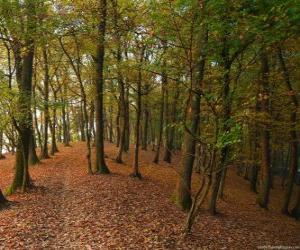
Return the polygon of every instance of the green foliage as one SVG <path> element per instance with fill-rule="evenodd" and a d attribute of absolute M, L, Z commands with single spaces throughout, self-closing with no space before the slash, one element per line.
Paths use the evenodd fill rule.
<path fill-rule="evenodd" d="M 242 136 L 242 126 L 238 123 L 235 122 L 233 118 L 232 118 L 227 121 L 226 122 L 226 127 L 229 127 L 230 129 L 219 134 L 216 145 L 217 148 L 221 149 L 227 146 L 232 146 L 236 144 L 241 142 Z"/>

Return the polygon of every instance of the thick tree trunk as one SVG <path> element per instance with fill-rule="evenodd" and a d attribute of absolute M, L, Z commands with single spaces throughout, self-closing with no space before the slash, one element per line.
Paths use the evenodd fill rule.
<path fill-rule="evenodd" d="M 290 116 L 291 127 L 290 136 L 290 160 L 288 172 L 288 177 L 282 209 L 282 214 L 289 214 L 288 210 L 292 194 L 295 176 L 298 168 L 298 149 L 297 126 L 297 112 L 299 107 L 298 100 L 295 94 L 291 95 L 291 100 L 294 106 Z M 282 52 L 281 48 L 279 46 L 278 51 L 278 56 L 281 68 L 283 75 L 287 88 L 291 92 L 289 93 L 294 93 L 290 80 L 289 73 L 286 66 Z"/>
<path fill-rule="evenodd" d="M 296 201 L 295 205 L 291 211 L 291 216 L 292 216 L 297 219 L 300 219 L 300 186 L 298 186 L 298 191 L 296 199 Z"/>
<path fill-rule="evenodd" d="M 0 211 L 4 206 L 5 208 L 5 206 L 7 202 L 7 201 L 0 188 Z"/>
<path fill-rule="evenodd" d="M 98 35 L 97 50 L 97 54 L 95 59 L 96 71 L 96 78 L 95 82 L 96 86 L 96 96 L 95 100 L 96 102 L 95 106 L 96 114 L 96 165 L 95 167 L 97 172 L 102 174 L 106 174 L 110 172 L 105 162 L 104 147 L 104 137 L 103 139 L 104 131 L 104 126 L 103 128 L 104 120 L 104 109 L 103 105 L 104 83 L 104 77 L 103 73 L 104 67 L 104 61 L 105 49 L 104 44 L 105 40 L 106 26 L 107 4 L 106 0 L 100 0 L 99 3 L 100 11 L 99 16 Z"/>
<path fill-rule="evenodd" d="M 11 185 L 8 190 L 8 195 L 12 194 L 17 190 L 21 188 L 24 183 L 25 182 L 26 185 L 24 186 L 29 187 L 30 183 L 28 168 L 26 169 L 25 170 L 24 164 L 24 160 L 22 147 L 22 143 L 20 139 L 19 139 L 16 150 L 15 163 L 15 171 L 13 181 Z M 26 172 L 26 177 L 24 181 L 24 179 L 24 172 Z"/>
<path fill-rule="evenodd" d="M 32 118 L 31 111 L 32 79 L 33 73 L 34 45 L 34 40 L 30 37 L 34 34 L 36 24 L 35 15 L 35 4 L 33 0 L 28 0 L 24 2 L 26 7 L 25 12 L 27 16 L 27 31 L 29 35 L 25 42 L 26 51 L 23 55 L 22 65 L 21 80 L 19 87 L 19 110 L 22 117 L 19 121 L 18 128 L 19 133 L 20 137 L 22 154 L 23 160 L 23 171 L 22 190 L 24 193 L 29 185 L 28 165 L 29 159 L 30 141 L 32 137 Z"/>
<path fill-rule="evenodd" d="M 30 141 L 30 146 L 29 144 L 30 149 L 29 154 L 29 165 L 35 165 L 39 163 L 40 163 L 40 161 L 37 155 L 36 150 L 36 142 L 33 128 L 32 131 L 32 133 Z"/>

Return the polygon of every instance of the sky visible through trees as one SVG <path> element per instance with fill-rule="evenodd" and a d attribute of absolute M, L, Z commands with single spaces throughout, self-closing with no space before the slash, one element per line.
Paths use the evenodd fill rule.
<path fill-rule="evenodd" d="M 0 249 L 47 248 L 109 249 L 120 248 L 145 249 L 198 249 L 205 246 L 210 249 L 270 246 L 300 247 L 299 235 L 300 201 L 300 154 L 299 139 L 300 53 L 299 42 L 300 6 L 297 0 L 256 1 L 194 0 L 23 0 L 0 0 Z M 124 215 L 128 217 L 130 227 L 137 227 L 136 231 L 129 230 L 123 242 L 113 217 L 123 225 Z M 110 236 L 91 239 L 97 230 L 103 230 Z M 49 221 L 49 228 L 43 228 L 37 220 L 42 219 L 46 210 L 45 223 Z M 75 191 L 86 204 L 81 207 L 76 202 Z M 76 231 L 73 225 L 86 220 L 86 225 Z M 59 209 L 50 205 L 57 195 Z M 112 211 L 104 202 L 119 208 Z M 41 246 L 34 237 L 43 237 Z M 65 235 L 55 242 L 61 230 Z M 242 234 L 252 234 L 248 241 Z M 91 214 L 100 221 L 89 220 Z M 156 214 L 158 207 L 162 210 L 160 215 Z M 37 211 L 37 218 L 29 216 Z M 271 227 L 277 223 L 282 225 L 277 228 Z M 82 240 L 72 241 L 77 235 Z M 33 233 L 25 235 L 26 228 Z M 62 227 L 55 223 L 63 220 Z M 247 225 L 243 229 L 239 223 Z"/>

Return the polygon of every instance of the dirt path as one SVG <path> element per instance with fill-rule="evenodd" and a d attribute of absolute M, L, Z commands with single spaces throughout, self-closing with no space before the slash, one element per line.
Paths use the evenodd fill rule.
<path fill-rule="evenodd" d="M 180 237 L 181 227 L 186 216 L 173 204 L 171 197 L 174 186 L 173 180 L 176 176 L 168 166 L 154 166 L 150 164 L 152 156 L 147 156 L 151 153 L 142 152 L 142 172 L 145 177 L 142 181 L 134 180 L 128 177 L 130 166 L 116 164 L 112 159 L 115 154 L 115 147 L 108 144 L 107 151 L 109 158 L 107 162 L 114 174 L 108 175 L 98 175 L 90 176 L 86 174 L 85 148 L 83 143 L 78 143 L 72 147 L 68 148 L 61 147 L 61 152 L 54 157 L 31 169 L 31 176 L 36 182 L 37 189 L 28 194 L 18 194 L 9 198 L 14 202 L 11 208 L 0 212 L 0 249 L 198 249 L 205 246 L 210 249 L 217 249 L 227 246 L 234 249 L 252 249 L 259 245 L 300 245 L 299 233 L 300 229 L 299 224 L 292 220 L 259 210 L 248 200 L 247 207 L 241 207 L 241 204 L 227 203 L 221 203 L 220 206 L 224 214 L 218 217 L 211 217 L 204 212 L 196 226 L 194 235 L 183 242 Z M 11 180 L 13 158 L 2 161 L 1 170 L 6 179 L 0 179 L 0 188 L 7 187 Z M 130 156 L 127 160 L 131 161 Z"/>

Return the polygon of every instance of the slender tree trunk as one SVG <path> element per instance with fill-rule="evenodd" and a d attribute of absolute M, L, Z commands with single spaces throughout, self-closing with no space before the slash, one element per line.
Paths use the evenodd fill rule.
<path fill-rule="evenodd" d="M 148 132 L 149 128 L 148 130 L 149 118 L 149 113 L 147 105 L 145 103 L 144 108 L 144 121 L 142 142 L 142 150 L 147 150 L 148 142 Z"/>
<path fill-rule="evenodd" d="M 270 133 L 268 129 L 267 125 L 263 125 L 261 133 L 261 153 L 262 157 L 261 161 L 260 178 L 260 188 L 259 193 L 257 199 L 259 206 L 266 209 L 268 208 L 271 179 L 270 164 Z M 262 89 L 260 105 L 261 105 L 261 111 L 268 115 L 269 113 L 269 84 L 268 79 L 269 71 L 268 58 L 266 53 L 263 49 L 260 56 L 261 62 L 261 72 L 262 76 L 261 81 L 261 87 Z"/>
<path fill-rule="evenodd" d="M 139 171 L 139 157 L 140 137 L 140 124 L 141 116 L 142 96 L 142 87 L 141 89 L 142 81 L 142 73 L 141 66 L 140 66 L 138 74 L 137 89 L 137 93 L 136 116 L 135 136 L 135 146 L 134 157 L 133 172 L 130 176 L 135 177 L 141 179 L 142 177 Z M 143 61 L 144 55 L 144 48 L 141 53 L 140 63 L 144 62 Z"/>
<path fill-rule="evenodd" d="M 86 130 L 85 132 L 86 125 L 86 121 L 84 117 L 84 111 L 83 104 L 84 106 L 83 101 L 84 103 L 83 99 L 81 102 L 80 109 L 79 123 L 80 129 L 80 133 L 81 141 L 84 142 L 86 141 Z M 81 96 L 82 94 L 82 89 L 81 91 Z"/>
<path fill-rule="evenodd" d="M 166 72 L 163 72 L 162 77 L 162 88 L 161 93 L 162 91 L 161 102 L 160 110 L 159 127 L 159 134 L 157 148 L 154 160 L 152 161 L 156 164 L 158 164 L 159 160 L 160 152 L 162 141 L 163 134 L 164 118 L 165 97 L 165 90 L 167 83 L 167 77 Z M 165 66 L 164 67 L 165 69 Z"/>
<path fill-rule="evenodd" d="M 94 127 L 95 121 L 95 108 L 93 100 L 90 105 L 91 106 L 90 111 L 90 130 L 91 138 L 91 142 L 93 141 L 92 145 L 94 146 L 95 142 L 95 125 Z"/>
<path fill-rule="evenodd" d="M 0 160 L 3 159 L 5 159 L 5 156 L 3 154 L 3 140 L 4 142 L 3 134 L 3 130 L 0 129 Z"/>
<path fill-rule="evenodd" d="M 113 115 L 112 117 L 113 112 L 113 108 L 111 103 L 110 102 L 109 111 L 109 123 L 108 121 L 109 127 L 109 142 L 112 143 L 113 143 L 114 139 L 113 126 Z"/>
<path fill-rule="evenodd" d="M 202 82 L 204 77 L 205 65 L 205 47 L 207 43 L 208 36 L 205 30 L 201 42 L 201 50 L 199 56 L 197 68 L 198 72 L 196 79 L 192 79 L 192 91 L 190 91 L 190 96 L 189 105 L 187 111 L 187 120 L 190 125 L 189 129 L 190 131 L 185 130 L 184 137 L 183 147 L 182 152 L 182 158 L 180 174 L 179 179 L 177 185 L 177 201 L 183 210 L 187 210 L 190 209 L 192 203 L 191 194 L 191 182 L 193 166 L 195 155 L 195 148 L 196 142 L 193 137 L 196 135 L 200 121 L 200 112 L 201 94 Z"/>
<path fill-rule="evenodd" d="M 35 129 L 37 134 L 38 144 L 40 145 L 38 145 L 41 149 L 41 153 L 43 149 L 42 140 L 42 139 L 40 131 L 38 122 L 37 113 L 36 105 L 34 103 L 33 111 L 34 119 Z M 34 89 L 36 88 L 33 88 L 33 98 L 35 101 L 35 93 Z"/>
<path fill-rule="evenodd" d="M 130 126 L 129 107 L 129 89 L 128 85 L 126 89 L 125 102 L 125 110 L 124 125 L 125 131 L 124 148 L 124 152 L 128 152 L 129 151 L 130 139 Z"/>
<path fill-rule="evenodd" d="M 95 106 L 96 114 L 96 170 L 98 173 L 105 174 L 110 172 L 105 162 L 104 147 L 104 137 L 103 139 L 104 131 L 104 126 L 103 128 L 104 118 L 103 96 L 104 92 L 104 77 L 103 73 L 104 67 L 104 62 L 105 48 L 104 46 L 106 30 L 107 3 L 106 0 L 99 0 L 99 5 L 100 9 L 98 31 L 97 55 L 95 59 L 96 71 L 96 82 L 95 80 L 96 88 L 96 102 Z"/>
<path fill-rule="evenodd" d="M 51 148 L 51 155 L 53 155 L 58 152 L 59 152 L 56 141 L 56 130 L 57 118 L 56 113 L 57 111 L 55 106 L 53 109 L 53 115 L 51 127 L 51 135 L 52 139 Z M 56 102 L 57 100 L 56 93 L 54 93 L 54 101 Z"/>
<path fill-rule="evenodd" d="M 42 149 L 41 156 L 42 159 L 46 159 L 49 158 L 48 149 L 48 136 L 49 120 L 50 116 L 49 111 L 49 73 L 48 60 L 48 56 L 46 48 L 43 49 L 44 65 L 44 69 L 45 73 L 44 80 L 44 140 Z"/>
<path fill-rule="evenodd" d="M 63 140 L 64 146 L 70 146 L 70 139 L 68 126 L 67 122 L 66 105 L 67 105 L 66 103 L 67 91 L 67 87 L 65 83 L 63 86 L 63 91 L 61 91 L 61 96 L 63 104 L 62 107 L 62 113 L 63 131 Z"/>
<path fill-rule="evenodd" d="M 171 163 L 172 153 L 172 152 L 174 145 L 174 139 L 175 129 L 174 125 L 176 121 L 176 117 L 177 109 L 176 107 L 177 105 L 180 92 L 179 91 L 179 86 L 177 86 L 172 105 L 170 113 L 170 128 L 166 131 L 168 131 L 166 134 L 167 138 L 166 139 L 166 145 L 164 155 L 164 161 Z"/>
<path fill-rule="evenodd" d="M 120 120 L 120 108 L 121 110 L 120 104 L 121 106 L 120 102 L 120 98 L 119 97 L 118 104 L 118 109 L 116 118 L 115 123 L 116 121 L 116 147 L 119 147 L 120 145 L 121 135 Z"/>
<path fill-rule="evenodd" d="M 122 163 L 123 161 L 122 157 L 124 149 L 125 149 L 126 131 L 126 109 L 125 90 L 125 86 L 121 72 L 120 68 L 120 64 L 122 60 L 122 56 L 120 46 L 119 36 L 117 36 L 118 42 L 118 46 L 119 46 L 117 54 L 118 68 L 118 85 L 120 94 L 119 105 L 119 133 L 120 131 L 119 145 L 118 156 L 117 154 L 116 160 L 118 163 Z"/>

